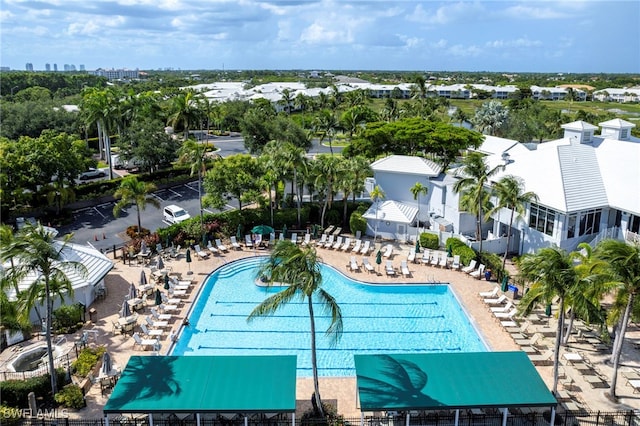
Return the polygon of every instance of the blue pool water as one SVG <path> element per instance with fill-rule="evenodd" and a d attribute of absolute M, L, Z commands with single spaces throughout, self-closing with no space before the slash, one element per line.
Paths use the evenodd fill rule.
<path fill-rule="evenodd" d="M 318 305 L 314 311 L 316 319 L 318 368 L 320 376 L 355 376 L 353 354 L 461 352 L 475 352 L 488 350 L 447 285 L 367 285 L 351 280 L 330 266 L 322 265 L 323 288 L 335 298 L 342 311 L 344 330 L 338 345 L 331 346 L 330 341 L 324 334 L 331 318 Z M 305 300 L 296 300 L 280 309 L 273 316 L 257 318 L 249 324 L 246 319 L 250 312 L 264 299 L 280 289 L 259 287 L 255 283 L 256 269 L 265 258 L 253 258 L 239 261 L 223 266 L 209 276 L 190 314 L 189 321 L 171 355 L 297 355 L 298 377 L 312 376 L 310 357 L 310 325 L 307 306 Z"/>

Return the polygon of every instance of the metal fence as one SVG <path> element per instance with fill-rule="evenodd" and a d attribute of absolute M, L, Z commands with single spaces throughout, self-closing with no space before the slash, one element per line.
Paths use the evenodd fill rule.
<path fill-rule="evenodd" d="M 640 410 L 610 412 L 556 412 L 555 426 L 640 426 Z M 106 426 L 105 418 L 90 419 L 50 418 L 46 412 L 38 417 L 7 421 L 3 419 L 2 424 L 32 426 Z M 409 426 L 455 426 L 455 413 L 451 411 L 426 413 L 410 417 Z M 518 411 L 509 413 L 507 420 L 508 426 L 549 426 L 549 412 L 532 411 L 527 413 Z M 482 426 L 501 426 L 503 421 L 503 416 L 500 412 L 475 414 L 461 410 L 458 420 L 458 425 L 463 426 L 477 425 Z M 198 426 L 195 415 L 180 416 L 168 414 L 166 415 L 154 415 L 153 426 Z M 129 426 L 143 426 L 150 425 L 148 416 L 138 414 L 131 416 L 110 416 L 108 425 Z M 304 420 L 296 418 L 296 424 L 302 426 L 358 426 L 362 423 L 362 418 L 344 418 L 330 422 Z M 406 418 L 402 415 L 393 417 L 389 416 L 377 417 L 368 416 L 364 418 L 364 426 L 406 426 Z M 229 419 L 209 415 L 201 417 L 199 424 L 203 426 L 245 426 L 244 417 L 240 416 L 233 419 Z M 290 418 L 278 416 L 271 419 L 248 419 L 248 426 L 291 426 Z"/>
<path fill-rule="evenodd" d="M 49 368 L 48 359 L 44 358 L 42 364 L 33 370 L 17 372 L 5 371 L 0 372 L 0 381 L 15 380 L 25 380 L 29 378 L 45 375 L 49 373 Z M 68 354 L 64 354 L 54 358 L 54 365 L 57 368 L 64 368 L 67 370 L 72 360 Z M 2 423 L 2 419 L 0 419 L 0 423 Z"/>

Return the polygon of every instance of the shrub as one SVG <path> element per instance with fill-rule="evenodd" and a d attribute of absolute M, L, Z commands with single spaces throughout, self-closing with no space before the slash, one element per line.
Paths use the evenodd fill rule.
<path fill-rule="evenodd" d="M 72 363 L 72 371 L 78 376 L 82 377 L 86 377 L 91 371 L 97 363 L 100 358 L 106 349 L 103 347 L 98 347 L 96 348 L 86 348 L 82 350 L 79 354 L 77 359 Z"/>
<path fill-rule="evenodd" d="M 355 210 L 351 215 L 349 223 L 350 229 L 354 235 L 358 230 L 364 235 L 366 231 L 367 227 L 367 221 L 363 218 L 361 213 Z"/>
<path fill-rule="evenodd" d="M 502 261 L 501 257 L 494 253 L 483 252 L 479 254 L 480 262 L 486 266 L 486 270 L 491 270 L 493 275 L 497 280 L 501 281 L 505 273 L 504 269 L 502 267 Z"/>
<path fill-rule="evenodd" d="M 470 261 L 477 258 L 477 253 L 473 249 L 469 247 L 463 242 L 455 237 L 447 238 L 446 245 L 447 247 L 451 247 L 452 255 L 459 255 L 461 264 L 468 265 Z"/>
<path fill-rule="evenodd" d="M 33 392 L 39 398 L 49 401 L 51 396 L 51 387 L 49 374 L 45 374 L 41 376 L 33 377 L 22 380 L 9 380 L 0 383 L 0 389 L 2 389 L 2 403 L 11 407 L 23 407 L 28 405 L 28 393 Z M 57 369 L 57 382 L 61 387 L 66 381 L 66 372 L 62 369 Z"/>
<path fill-rule="evenodd" d="M 421 247 L 428 249 L 437 250 L 439 247 L 439 239 L 438 235 L 430 233 L 424 233 L 420 234 L 420 243 Z"/>
<path fill-rule="evenodd" d="M 66 407 L 74 409 L 79 409 L 85 407 L 85 402 L 84 397 L 82 391 L 78 385 L 72 384 L 67 385 L 60 391 L 54 396 L 55 401 L 60 404 Z"/>
<path fill-rule="evenodd" d="M 53 311 L 53 327 L 57 334 L 68 334 L 77 331 L 82 325 L 82 315 L 84 311 L 84 305 L 77 303 L 79 304 L 68 305 L 64 305 Z"/>
<path fill-rule="evenodd" d="M 2 419 L 2 425 L 15 425 L 22 424 L 22 414 L 23 412 L 21 408 L 10 407 L 5 405 L 0 405 L 0 419 Z"/>

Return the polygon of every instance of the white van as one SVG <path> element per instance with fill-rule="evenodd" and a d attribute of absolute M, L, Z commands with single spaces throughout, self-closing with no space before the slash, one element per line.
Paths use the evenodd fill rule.
<path fill-rule="evenodd" d="M 169 205 L 164 208 L 163 213 L 164 221 L 171 224 L 178 223 L 191 218 L 188 212 L 176 205 Z"/>

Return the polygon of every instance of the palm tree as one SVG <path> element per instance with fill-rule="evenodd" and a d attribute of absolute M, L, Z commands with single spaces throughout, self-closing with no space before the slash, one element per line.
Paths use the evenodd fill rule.
<path fill-rule="evenodd" d="M 510 175 L 503 177 L 493 185 L 494 194 L 498 197 L 498 203 L 490 214 L 497 212 L 500 208 L 506 208 L 511 211 L 510 215 L 509 226 L 507 230 L 507 246 L 503 257 L 502 268 L 505 269 L 506 260 L 509 250 L 512 233 L 513 222 L 516 215 L 520 216 L 525 214 L 526 205 L 533 202 L 537 202 L 538 196 L 533 192 L 524 192 L 524 183 L 521 178 Z"/>
<path fill-rule="evenodd" d="M 321 216 L 321 226 L 324 227 L 324 220 L 327 210 L 331 208 L 335 191 L 339 176 L 341 162 L 343 157 L 335 157 L 337 156 L 323 154 L 318 156 L 315 161 L 318 173 L 316 180 L 316 187 L 323 190 L 325 196 Z"/>
<path fill-rule="evenodd" d="M 472 120 L 473 123 L 476 128 L 483 133 L 491 135 L 499 135 L 502 127 L 508 122 L 509 114 L 508 108 L 504 107 L 503 104 L 496 100 L 492 100 L 482 104 L 477 110 Z"/>
<path fill-rule="evenodd" d="M 320 417 L 325 417 L 320 393 L 318 376 L 315 321 L 313 299 L 320 303 L 321 308 L 331 314 L 331 322 L 325 334 L 329 338 L 332 345 L 338 342 L 342 334 L 343 326 L 341 310 L 335 299 L 322 288 L 322 275 L 320 269 L 321 260 L 317 254 L 315 248 L 310 246 L 300 247 L 289 241 L 282 241 L 277 243 L 268 260 L 260 269 L 258 273 L 258 278 L 267 277 L 270 283 L 281 282 L 289 284 L 285 289 L 267 298 L 250 313 L 247 320 L 249 322 L 260 316 L 271 315 L 288 303 L 295 299 L 306 299 L 309 313 L 311 338 L 311 357 L 314 385 L 314 405 L 319 412 Z"/>
<path fill-rule="evenodd" d="M 184 139 L 187 140 L 189 136 L 189 131 L 192 124 L 196 124 L 202 115 L 199 107 L 198 100 L 194 91 L 192 90 L 188 90 L 180 93 L 172 99 L 171 109 L 171 113 L 168 119 L 168 123 L 175 128 L 180 123 L 184 129 Z"/>
<path fill-rule="evenodd" d="M 479 242 L 479 251 L 482 252 L 482 229 L 483 211 L 489 200 L 489 193 L 485 187 L 489 182 L 490 178 L 497 174 L 504 166 L 497 166 L 490 170 L 482 154 L 476 152 L 472 152 L 463 159 L 463 166 L 455 175 L 460 178 L 454 185 L 453 190 L 457 193 L 462 193 L 461 206 L 472 213 L 476 213 L 476 238 Z"/>
<path fill-rule="evenodd" d="M 418 202 L 417 227 L 417 235 L 416 233 L 417 236 L 419 231 L 420 215 L 420 195 L 427 195 L 428 191 L 428 187 L 424 186 L 421 182 L 416 182 L 411 188 L 410 190 L 415 200 L 419 201 Z"/>
<path fill-rule="evenodd" d="M 198 174 L 198 192 L 200 216 L 200 222 L 203 227 L 203 216 L 202 193 L 202 177 L 205 171 L 205 167 L 206 145 L 199 143 L 195 140 L 190 138 L 184 141 L 178 153 L 179 155 L 179 162 L 185 164 L 191 164 L 191 175 L 193 175 L 196 170 Z"/>
<path fill-rule="evenodd" d="M 282 90 L 282 95 L 281 99 L 277 101 L 277 103 L 283 106 L 288 116 L 291 112 L 291 108 L 294 98 L 293 98 L 291 90 L 287 88 L 286 88 Z"/>
<path fill-rule="evenodd" d="M 339 124 L 333 112 L 327 109 L 324 109 L 319 112 L 315 120 L 315 130 L 321 133 L 320 144 L 326 138 L 328 138 L 331 155 L 333 155 L 332 139 L 336 131 L 339 126 Z"/>
<path fill-rule="evenodd" d="M 137 177 L 133 176 L 128 176 L 123 179 L 120 186 L 114 193 L 114 198 L 119 199 L 113 209 L 114 216 L 118 217 L 122 210 L 131 204 L 135 204 L 137 213 L 138 232 L 142 232 L 141 221 L 141 211 L 145 210 L 147 204 L 151 204 L 157 208 L 161 207 L 159 201 L 150 195 L 156 188 L 155 184 L 138 181 Z"/>
<path fill-rule="evenodd" d="M 53 307 L 56 298 L 63 300 L 67 297 L 73 297 L 73 288 L 68 274 L 74 272 L 78 273 L 82 276 L 86 275 L 86 269 L 83 264 L 67 259 L 64 254 L 68 249 L 67 245 L 73 234 L 67 234 L 60 243 L 54 240 L 55 235 L 51 230 L 40 225 L 26 224 L 11 243 L 0 251 L 2 259 L 13 258 L 15 263 L 10 267 L 7 276 L 18 283 L 28 277 L 35 277 L 27 289 L 20 294 L 19 301 L 22 315 L 27 319 L 33 308 L 44 303 L 45 307 L 45 335 L 52 395 L 57 392 L 56 370 L 54 364 L 51 332 Z"/>
<path fill-rule="evenodd" d="M 81 108 L 85 117 L 86 123 L 89 125 L 94 123 L 97 124 L 99 144 L 100 158 L 105 158 L 109 165 L 109 178 L 113 180 L 113 171 L 111 157 L 111 149 L 110 132 L 111 126 L 117 117 L 116 111 L 119 100 L 117 99 L 115 89 L 108 89 L 88 88 L 83 94 L 83 99 Z"/>
<path fill-rule="evenodd" d="M 628 324 L 633 310 L 638 308 L 637 297 L 640 292 L 640 246 L 627 244 L 626 242 L 617 240 L 603 240 L 596 247 L 595 256 L 607 263 L 604 272 L 608 286 L 615 289 L 615 306 L 622 308 L 613 310 L 611 319 L 618 320 L 617 331 L 615 335 L 611 361 L 613 365 L 613 370 L 610 391 L 604 395 L 615 401 L 617 398 L 616 394 L 617 376 L 622 349 Z"/>
<path fill-rule="evenodd" d="M 378 204 L 379 200 L 383 199 L 385 198 L 385 194 L 383 190 L 381 189 L 379 185 L 376 185 L 370 193 L 370 197 L 376 207 L 376 218 L 374 238 L 374 244 L 377 238 L 378 220 L 378 210 L 379 206 Z"/>

